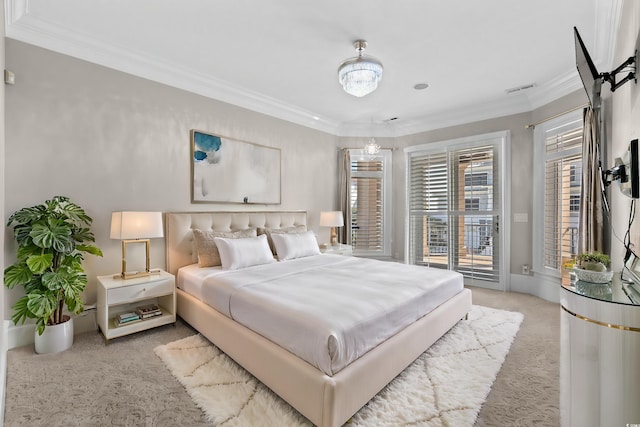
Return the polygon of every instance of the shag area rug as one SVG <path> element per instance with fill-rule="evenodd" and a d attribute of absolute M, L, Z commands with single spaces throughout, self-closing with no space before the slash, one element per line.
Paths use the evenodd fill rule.
<path fill-rule="evenodd" d="M 523 314 L 474 305 L 468 319 L 459 322 L 373 398 L 349 420 L 349 426 L 388 426 L 409 425 L 432 426 L 473 426 L 481 406 L 488 394 L 523 319 Z M 216 426 L 312 426 L 310 422 L 202 336 L 195 335 L 153 349 L 175 377 L 180 381 L 194 401 Z"/>

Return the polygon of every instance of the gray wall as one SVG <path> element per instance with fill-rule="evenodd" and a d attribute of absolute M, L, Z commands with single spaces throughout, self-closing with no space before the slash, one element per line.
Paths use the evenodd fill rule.
<path fill-rule="evenodd" d="M 621 156 L 632 139 L 640 138 L 640 86 L 632 81 L 621 86 L 614 94 L 608 94 L 608 100 L 611 106 L 611 116 L 609 130 L 611 136 L 608 142 L 609 146 L 610 159 Z M 626 0 L 623 5 L 615 50 L 614 68 L 635 53 L 637 37 L 640 31 L 640 2 L 630 0 Z M 613 185 L 610 192 L 610 200 L 613 231 L 611 242 L 612 268 L 618 271 L 622 266 L 625 248 L 619 239 L 623 239 L 626 230 L 631 200 L 620 193 Z M 631 235 L 631 242 L 636 244 L 635 252 L 640 254 L 640 226 L 637 213 Z M 607 167 L 614 166 L 611 159 Z M 608 91 L 609 85 L 607 84 L 602 86 Z"/>
<path fill-rule="evenodd" d="M 278 205 L 249 205 L 250 210 L 276 209 L 307 210 L 309 224 L 319 235 L 319 240 L 328 240 L 328 230 L 318 228 L 320 210 L 335 210 L 336 166 L 336 137 L 331 135 L 240 108 L 16 41 L 6 39 L 6 64 L 16 75 L 16 85 L 6 87 L 6 194 L 2 211 L 8 215 L 21 208 L 38 204 L 55 195 L 65 195 L 84 208 L 93 219 L 97 243 L 104 253 L 104 258 L 88 256 L 84 264 L 90 281 L 85 298 L 88 303 L 95 302 L 95 276 L 120 272 L 121 247 L 119 241 L 109 239 L 110 216 L 112 211 L 128 210 L 157 211 L 240 210 L 248 206 L 232 204 L 190 204 L 190 129 L 197 129 L 281 149 L 282 177 L 282 203 Z M 153 239 L 151 249 L 152 267 L 165 267 L 163 239 Z M 14 239 L 5 239 L 6 263 L 15 260 Z M 7 291 L 6 306 L 10 307 L 23 292 L 19 289 Z"/>

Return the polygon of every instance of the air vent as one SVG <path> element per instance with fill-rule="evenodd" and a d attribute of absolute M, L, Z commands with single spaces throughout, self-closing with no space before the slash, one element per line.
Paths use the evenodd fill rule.
<path fill-rule="evenodd" d="M 533 84 L 529 84 L 513 88 L 509 89 L 508 88 L 505 92 L 509 94 L 518 92 L 526 90 L 534 87 L 536 85 L 532 83 Z"/>

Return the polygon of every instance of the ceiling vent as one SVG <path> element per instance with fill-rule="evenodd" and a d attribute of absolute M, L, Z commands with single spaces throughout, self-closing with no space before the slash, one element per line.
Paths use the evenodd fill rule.
<path fill-rule="evenodd" d="M 508 94 L 515 93 L 529 89 L 534 87 L 536 85 L 532 83 L 533 84 L 529 84 L 513 88 L 505 90 L 506 93 Z"/>

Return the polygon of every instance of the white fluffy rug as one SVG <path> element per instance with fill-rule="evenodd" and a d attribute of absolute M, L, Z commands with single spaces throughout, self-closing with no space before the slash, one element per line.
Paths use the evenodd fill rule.
<path fill-rule="evenodd" d="M 520 313 L 498 310 L 474 305 L 468 320 L 462 320 L 355 414 L 349 422 L 349 426 L 391 426 L 408 425 L 431 426 L 472 426 L 516 335 L 523 317 Z M 311 426 L 310 422 L 199 334 L 155 348 L 155 352 L 164 362 L 172 373 L 184 386 L 192 398 L 215 425 L 234 426 Z"/>

